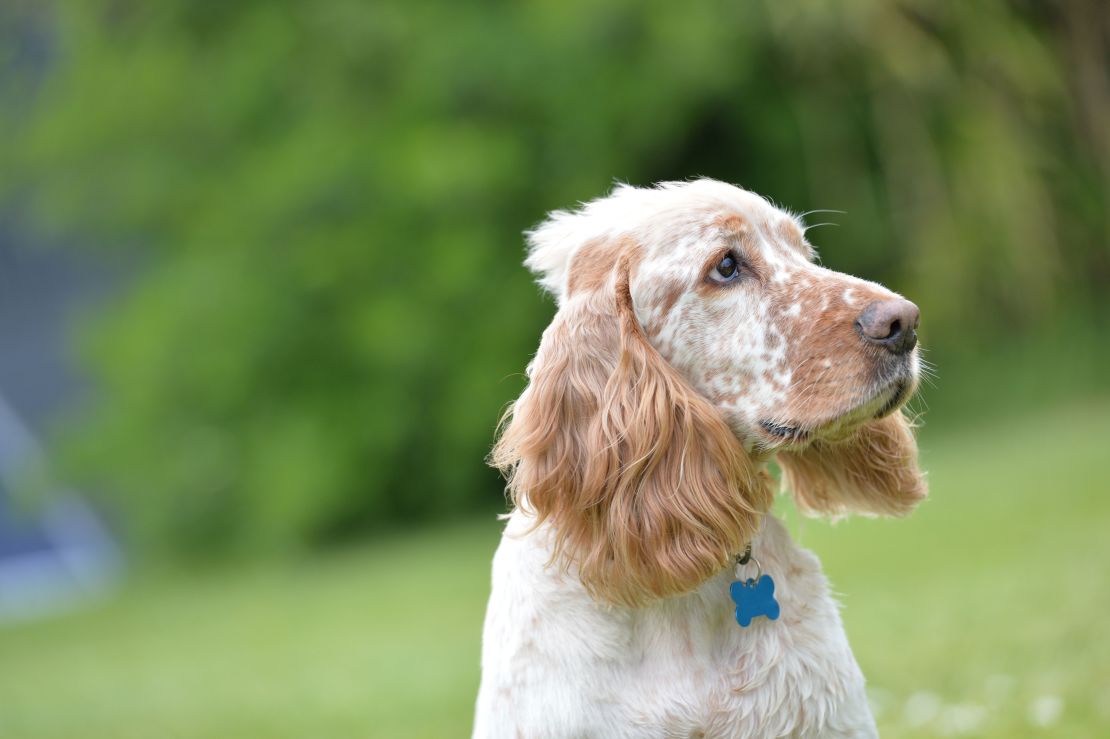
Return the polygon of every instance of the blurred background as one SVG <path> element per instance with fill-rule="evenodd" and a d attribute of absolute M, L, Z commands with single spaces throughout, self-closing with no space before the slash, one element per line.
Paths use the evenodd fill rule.
<path fill-rule="evenodd" d="M 740 184 L 796 211 L 832 209 L 809 234 L 827 266 L 886 283 L 922 306 L 924 347 L 939 376 L 914 401 L 933 498 L 907 521 L 802 521 L 784 499 L 777 505 L 796 537 L 825 561 L 884 736 L 1087 736 L 1110 732 L 1110 586 L 1104 570 L 1110 554 L 1110 238 L 1110 14 L 1101 0 L 977 2 L 481 2 L 9 0 L 0 6 L 0 737 L 465 737 L 477 688 L 480 627 L 504 502 L 501 480 L 483 464 L 500 411 L 523 387 L 522 372 L 554 310 L 522 267 L 522 232 L 552 210 L 605 194 L 615 181 L 639 184 L 704 175 Z"/>

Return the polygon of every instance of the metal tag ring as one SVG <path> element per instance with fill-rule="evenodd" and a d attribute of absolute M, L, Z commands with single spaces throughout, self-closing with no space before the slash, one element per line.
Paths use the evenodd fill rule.
<path fill-rule="evenodd" d="M 751 581 L 756 582 L 760 580 L 763 574 L 761 564 L 758 559 L 751 554 L 751 547 L 749 544 L 742 555 L 737 555 L 736 560 L 737 569 L 751 562 L 755 564 L 757 571 L 755 578 Z"/>
<path fill-rule="evenodd" d="M 763 574 L 761 565 L 759 561 L 756 557 L 752 556 L 751 560 L 755 565 L 757 570 L 756 575 L 753 581 L 757 583 L 759 582 Z"/>

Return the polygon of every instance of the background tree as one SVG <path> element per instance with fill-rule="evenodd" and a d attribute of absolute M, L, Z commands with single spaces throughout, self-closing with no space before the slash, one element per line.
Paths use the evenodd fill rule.
<path fill-rule="evenodd" d="M 811 232 L 829 265 L 889 283 L 920 302 L 933 357 L 996 349 L 1017 336 L 1079 320 L 1104 331 L 1110 270 L 1107 213 L 1110 166 L 1107 27 L 1101 3 L 751 2 L 688 3 L 566 0 L 509 4 L 340 0 L 244 2 L 64 0 L 7 11 L 45 45 L 45 69 L 19 61 L 25 47 L 9 44 L 0 123 L 0 194 L 35 228 L 91 249 L 127 251 L 140 264 L 134 286 L 89 327 L 84 342 L 104 392 L 72 445 L 73 473 L 114 496 L 142 539 L 181 552 L 300 547 L 364 531 L 375 524 L 498 504 L 501 484 L 482 464 L 499 410 L 522 387 L 521 371 L 552 311 L 521 266 L 522 232 L 550 210 L 605 193 L 614 178 L 640 184 L 701 174 L 737 182 L 798 210 L 837 209 L 809 219 L 844 224 Z"/>

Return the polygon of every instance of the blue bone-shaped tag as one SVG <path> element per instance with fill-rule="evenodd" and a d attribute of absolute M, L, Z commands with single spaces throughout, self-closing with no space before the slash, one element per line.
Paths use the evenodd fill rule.
<path fill-rule="evenodd" d="M 764 616 L 772 620 L 777 619 L 780 613 L 780 607 L 774 596 L 774 584 L 772 579 L 769 575 L 763 574 L 756 580 L 750 578 L 745 581 L 737 581 L 732 583 L 730 587 L 730 594 L 732 599 L 736 604 L 735 615 L 737 621 L 741 627 L 749 626 L 753 618 Z"/>

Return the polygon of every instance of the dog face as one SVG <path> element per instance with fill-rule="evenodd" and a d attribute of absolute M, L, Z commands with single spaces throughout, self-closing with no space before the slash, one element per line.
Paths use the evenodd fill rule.
<path fill-rule="evenodd" d="M 552 527 L 553 553 L 602 599 L 631 604 L 688 591 L 719 569 L 752 538 L 771 500 L 770 480 L 759 464 L 774 452 L 800 508 L 817 513 L 905 513 L 926 495 L 911 428 L 898 410 L 917 384 L 916 307 L 880 286 L 816 266 L 799 222 L 752 193 L 711 180 L 640 189 L 623 187 L 573 213 L 557 212 L 531 234 L 528 263 L 560 305 L 529 370 L 529 386 L 511 409 L 491 459 L 506 474 L 514 502 Z"/>
<path fill-rule="evenodd" d="M 880 286 L 813 264 L 814 253 L 799 221 L 751 193 L 717 183 L 698 182 L 679 190 L 688 202 L 688 207 L 655 214 L 625 242 L 643 245 L 630 253 L 630 292 L 636 316 L 651 344 L 694 388 L 713 403 L 748 447 L 797 449 L 817 439 L 843 438 L 865 421 L 894 413 L 917 386 L 916 306 Z M 570 283 L 574 285 L 576 272 L 589 262 L 586 253 L 570 259 Z"/>

